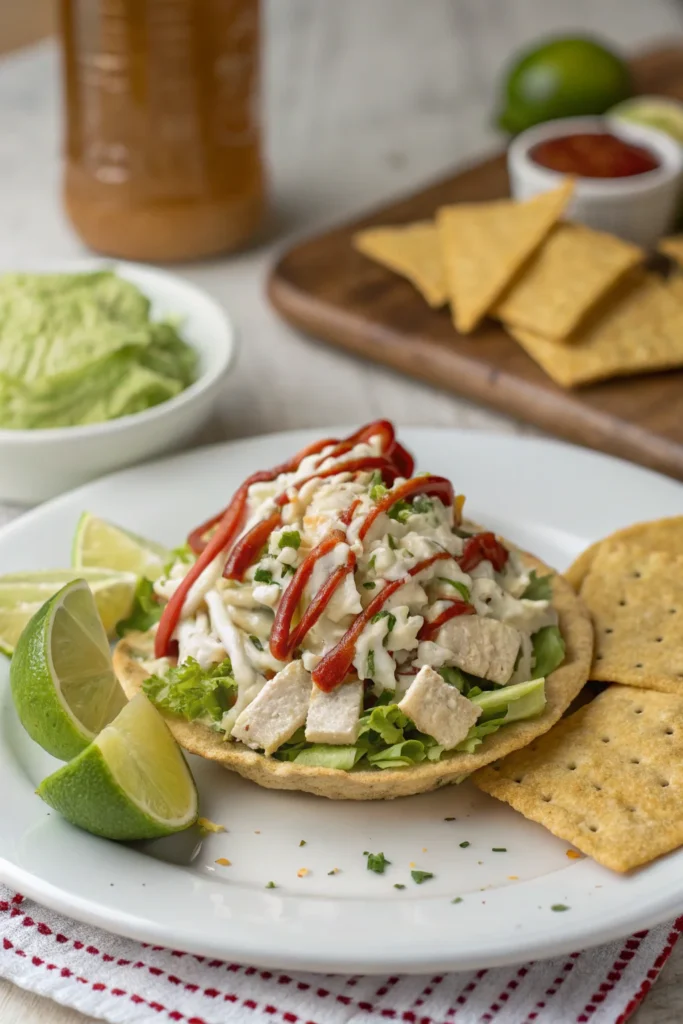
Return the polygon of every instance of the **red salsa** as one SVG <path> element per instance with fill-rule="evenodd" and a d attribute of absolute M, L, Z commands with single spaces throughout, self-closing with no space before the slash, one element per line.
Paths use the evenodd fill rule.
<path fill-rule="evenodd" d="M 531 158 L 538 164 L 555 171 L 587 178 L 618 178 L 634 176 L 650 172 L 660 167 L 660 161 L 650 150 L 627 142 L 610 133 L 578 133 L 549 139 L 536 145 L 530 152 Z"/>

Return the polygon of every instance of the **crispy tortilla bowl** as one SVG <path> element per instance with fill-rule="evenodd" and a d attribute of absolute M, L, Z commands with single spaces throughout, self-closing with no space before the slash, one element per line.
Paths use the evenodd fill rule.
<path fill-rule="evenodd" d="M 456 753 L 439 761 L 404 769 L 343 771 L 338 769 L 304 766 L 267 757 L 239 743 L 227 742 L 204 724 L 188 722 L 162 712 L 171 731 L 180 745 L 189 752 L 216 762 L 265 788 L 300 791 L 336 800 L 387 800 L 427 792 L 456 782 L 485 765 L 529 744 L 558 721 L 587 681 L 593 653 L 593 631 L 589 614 L 570 586 L 561 576 L 553 574 L 553 604 L 559 614 L 559 624 L 566 647 L 566 660 L 546 681 L 546 708 L 538 718 L 510 724 L 484 740 L 475 754 Z M 115 671 L 129 700 L 140 692 L 147 673 L 139 661 L 151 656 L 153 641 L 151 633 L 129 633 L 114 650 Z M 542 573 L 553 572 L 542 561 L 523 553 L 524 563 Z"/>

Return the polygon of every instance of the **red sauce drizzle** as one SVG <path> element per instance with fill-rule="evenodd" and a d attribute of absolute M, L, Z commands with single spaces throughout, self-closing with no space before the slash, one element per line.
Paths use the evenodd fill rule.
<path fill-rule="evenodd" d="M 433 640 L 442 626 L 452 618 L 464 615 L 472 615 L 476 613 L 475 609 L 470 603 L 460 600 L 453 600 L 450 607 L 444 610 L 436 619 L 424 623 L 418 634 L 419 641 L 428 641 Z"/>
<path fill-rule="evenodd" d="M 465 542 L 462 553 L 456 560 L 464 573 L 469 573 L 484 560 L 490 561 L 495 571 L 501 572 L 509 558 L 509 552 L 498 540 L 493 532 L 486 532 L 470 536 Z"/>
<path fill-rule="evenodd" d="M 441 559 L 451 559 L 451 555 L 444 550 L 418 563 L 410 569 L 406 575 L 398 580 L 388 582 L 356 619 L 336 646 L 324 656 L 312 673 L 313 682 L 323 691 L 330 692 L 345 679 L 352 664 L 357 640 L 374 615 L 380 611 L 386 602 L 394 593 L 422 571 Z"/>

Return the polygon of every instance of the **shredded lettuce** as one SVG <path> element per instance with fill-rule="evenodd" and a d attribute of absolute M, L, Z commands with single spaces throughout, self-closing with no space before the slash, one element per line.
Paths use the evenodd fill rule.
<path fill-rule="evenodd" d="M 303 746 L 291 760 L 296 764 L 314 767 L 324 767 L 350 771 L 363 755 L 364 751 L 353 745 L 339 745 L 314 744 Z"/>
<path fill-rule="evenodd" d="M 369 751 L 367 758 L 369 764 L 379 768 L 400 768 L 421 763 L 426 757 L 425 745 L 418 739 L 408 739 L 373 753 Z"/>
<path fill-rule="evenodd" d="M 410 724 L 409 720 L 395 703 L 386 705 L 377 705 L 368 713 L 362 716 L 360 720 L 359 739 L 367 736 L 367 742 L 371 745 L 375 745 L 380 741 L 385 748 L 399 742 L 404 739 L 404 731 Z"/>
<path fill-rule="evenodd" d="M 542 712 L 545 705 L 545 678 L 536 679 L 483 692 L 470 698 L 472 702 L 482 709 L 482 718 L 486 720 L 503 714 L 506 721 L 511 721 L 531 717 Z M 521 703 L 521 711 L 515 707 Z"/>
<path fill-rule="evenodd" d="M 552 600 L 552 574 L 539 577 L 533 569 L 530 574 L 528 585 L 521 595 L 523 599 L 534 600 Z"/>
<path fill-rule="evenodd" d="M 459 752 L 473 753 L 486 737 L 497 731 L 501 726 L 520 720 L 535 717 L 543 712 L 546 702 L 544 677 L 533 680 L 471 695 L 469 699 L 482 708 L 482 715 L 478 722 L 471 728 L 466 738 L 455 748 Z"/>
<path fill-rule="evenodd" d="M 538 630 L 532 637 L 534 660 L 534 671 L 536 676 L 547 677 L 564 662 L 566 650 L 565 644 L 558 626 L 552 625 Z"/>
<path fill-rule="evenodd" d="M 208 724 L 220 722 L 224 714 L 234 704 L 237 693 L 237 685 L 233 679 L 231 663 L 228 658 L 204 671 L 194 658 L 189 658 L 182 665 L 172 668 L 164 675 L 151 675 L 143 683 L 143 691 L 158 708 L 180 716 L 189 721 L 204 719 Z"/>
<path fill-rule="evenodd" d="M 137 583 L 134 595 L 133 606 L 128 617 L 118 622 L 116 626 L 117 636 L 122 637 L 127 633 L 133 631 L 146 632 L 160 620 L 164 607 L 156 600 L 152 582 L 142 576 Z"/>

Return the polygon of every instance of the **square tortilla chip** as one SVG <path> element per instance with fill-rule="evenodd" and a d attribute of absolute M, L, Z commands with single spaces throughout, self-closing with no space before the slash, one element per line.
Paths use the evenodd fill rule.
<path fill-rule="evenodd" d="M 640 551 L 663 551 L 675 556 L 683 554 L 683 515 L 657 520 L 637 523 L 617 531 L 609 536 L 591 545 L 581 553 L 568 569 L 562 574 L 578 594 L 601 546 L 613 542 L 620 542 Z"/>
<path fill-rule="evenodd" d="M 642 260 L 644 253 L 636 246 L 613 236 L 579 224 L 562 223 L 555 226 L 541 246 L 495 307 L 493 313 L 505 323 L 530 330 L 548 339 L 565 340 L 577 327 L 589 311 L 625 274 Z"/>
<path fill-rule="evenodd" d="M 610 869 L 623 872 L 646 863 L 683 844 L 683 695 L 649 693 L 614 685 L 528 746 L 473 774 L 472 780 L 478 788 L 513 807 L 527 818 L 540 824 Z"/>
<path fill-rule="evenodd" d="M 493 305 L 526 261 L 535 251 L 561 216 L 573 192 L 573 182 L 569 180 L 559 188 L 539 195 L 527 201 L 500 200 L 483 203 L 463 203 L 441 208 L 436 215 L 454 323 L 459 332 L 467 333 L 473 330 Z"/>
<path fill-rule="evenodd" d="M 626 289 L 622 289 L 598 316 L 571 337 L 572 345 L 561 345 L 526 329 L 510 327 L 509 333 L 556 383 L 566 388 L 576 387 L 612 377 L 667 370 L 683 365 L 683 303 L 679 295 L 655 274 L 637 274 Z"/>
<path fill-rule="evenodd" d="M 683 556 L 660 551 L 647 551 L 617 542 L 601 545 L 579 593 L 593 617 L 596 638 L 593 666 L 589 678 L 599 681 L 611 681 L 638 687 L 683 695 Z"/>
<path fill-rule="evenodd" d="M 437 230 L 435 222 L 425 221 L 396 227 L 376 227 L 359 232 L 353 236 L 353 247 L 367 257 L 408 279 L 434 309 L 446 304 L 448 297 L 445 272 Z"/>

